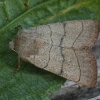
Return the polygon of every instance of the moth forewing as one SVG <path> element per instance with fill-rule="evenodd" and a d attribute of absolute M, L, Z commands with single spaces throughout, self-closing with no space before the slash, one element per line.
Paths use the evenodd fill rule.
<path fill-rule="evenodd" d="M 29 30 L 21 30 L 13 40 L 14 41 L 10 42 L 10 48 L 18 53 L 18 56 L 22 59 L 31 63 L 37 66 L 38 67 L 58 75 L 65 78 L 81 84 L 87 86 L 93 86 L 96 84 L 97 76 L 97 72 L 96 61 L 90 49 L 91 46 L 93 46 L 97 38 L 98 34 L 98 22 L 93 20 L 78 20 L 80 21 L 74 20 L 76 21 L 68 21 L 60 23 L 55 23 L 46 25 L 42 25 L 28 29 Z"/>
<path fill-rule="evenodd" d="M 91 86 L 91 87 L 95 85 L 97 81 L 97 66 L 96 61 L 94 55 L 93 55 L 91 50 L 90 49 L 86 47 L 87 48 L 77 51 L 79 50 L 75 50 L 75 52 L 77 56 L 78 61 L 80 68 L 81 76 L 80 74 L 80 79 L 78 83 L 83 84 L 83 85 L 86 84 L 86 86 Z"/>

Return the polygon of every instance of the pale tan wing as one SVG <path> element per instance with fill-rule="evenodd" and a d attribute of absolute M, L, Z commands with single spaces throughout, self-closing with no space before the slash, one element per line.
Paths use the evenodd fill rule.
<path fill-rule="evenodd" d="M 92 87 L 93 86 L 96 84 L 97 80 L 97 67 L 96 60 L 92 52 L 89 48 L 86 48 L 82 50 L 77 51 L 79 50 L 75 50 L 75 51 L 77 58 L 80 68 L 80 73 L 81 71 L 80 78 L 80 79 L 78 83 L 88 86 Z"/>
<path fill-rule="evenodd" d="M 37 43 L 37 48 L 33 48 L 37 50 L 34 51 L 38 51 L 38 52 L 34 54 L 34 53 L 29 56 L 24 57 L 24 61 L 25 60 L 33 64 L 38 67 L 53 73 L 63 77 L 67 79 L 72 80 L 76 82 L 78 82 L 80 78 L 80 66 L 79 66 L 75 52 L 73 49 L 69 49 L 56 46 L 45 44 L 47 43 L 42 43 L 41 40 L 37 39 L 36 45 Z M 27 55 L 27 51 L 26 54 L 24 55 Z"/>
<path fill-rule="evenodd" d="M 61 23 L 55 23 L 46 25 L 42 25 L 35 27 L 28 29 L 30 30 L 24 30 L 27 31 L 29 33 L 31 33 L 35 35 L 35 37 L 37 36 L 38 38 L 47 43 L 52 45 L 64 47 L 70 48 L 72 47 L 76 49 L 84 48 L 86 46 L 93 46 L 97 38 L 98 34 L 98 22 L 94 20 L 76 20 L 72 21 L 68 21 Z M 33 30 L 36 29 L 36 31 Z"/>
<path fill-rule="evenodd" d="M 25 60 L 26 60 L 38 67 L 53 73 L 65 78 L 81 84 L 87 86 L 94 86 L 96 84 L 97 76 L 97 70 L 96 61 L 92 53 L 88 48 L 80 50 L 75 50 L 71 48 L 71 49 L 64 48 L 50 45 L 43 43 L 45 44 L 40 45 L 39 39 L 37 42 L 39 43 L 38 45 L 38 51 L 37 48 L 36 49 L 38 52 L 35 54 L 25 58 Z"/>
<path fill-rule="evenodd" d="M 37 33 L 39 38 L 43 40 L 41 41 L 47 42 L 45 43 L 51 44 L 57 46 L 65 47 L 70 48 L 72 47 L 76 49 L 84 48 L 86 46 L 93 46 L 97 38 L 98 34 L 98 22 L 94 20 L 76 20 L 72 21 L 68 21 L 61 23 L 57 22 L 59 23 L 55 23 L 46 25 L 42 25 L 38 26 Z M 49 30 L 51 33 L 52 34 L 48 34 Z M 52 38 L 52 42 L 50 41 Z"/>
<path fill-rule="evenodd" d="M 73 44 L 73 48 L 77 48 L 75 49 L 79 48 L 83 48 L 87 46 L 90 47 L 94 45 L 99 33 L 99 25 L 97 21 L 93 20 L 82 20 L 82 27 L 83 25 L 82 31 L 79 35 L 75 40 Z"/>
<path fill-rule="evenodd" d="M 72 50 L 68 49 L 63 49 L 64 60 L 63 69 L 61 76 L 73 81 L 74 81 L 83 85 L 88 86 L 94 86 L 96 84 L 97 78 L 97 67 L 96 60 L 94 56 L 89 48 L 86 48 L 81 50 L 77 50 L 71 49 Z"/>

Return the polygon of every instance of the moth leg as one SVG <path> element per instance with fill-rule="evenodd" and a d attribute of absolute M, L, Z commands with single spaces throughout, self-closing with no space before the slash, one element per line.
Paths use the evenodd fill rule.
<path fill-rule="evenodd" d="M 13 51 L 17 53 L 14 48 L 13 50 L 12 48 Z"/>
<path fill-rule="evenodd" d="M 16 71 L 13 72 L 13 75 L 17 73 L 19 71 L 20 67 L 20 56 L 18 56 L 18 69 L 17 67 Z"/>

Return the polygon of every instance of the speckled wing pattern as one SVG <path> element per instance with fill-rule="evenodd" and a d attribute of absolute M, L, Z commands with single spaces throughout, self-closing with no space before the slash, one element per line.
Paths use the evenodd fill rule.
<path fill-rule="evenodd" d="M 97 72 L 96 61 L 94 56 L 92 53 L 90 48 L 93 46 L 97 38 L 98 34 L 98 22 L 93 20 L 75 20 L 73 21 L 67 21 L 60 23 L 61 22 L 51 24 L 36 26 L 37 27 L 33 27 L 27 30 L 21 30 L 14 39 L 13 41 L 14 43 L 14 48 L 18 54 L 22 59 L 31 63 L 38 67 L 58 75 L 65 78 L 73 81 L 86 86 L 93 86 L 96 84 L 97 76 Z"/>

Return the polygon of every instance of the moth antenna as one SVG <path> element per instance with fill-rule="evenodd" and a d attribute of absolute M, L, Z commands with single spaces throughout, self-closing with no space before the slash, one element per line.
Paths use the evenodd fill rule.
<path fill-rule="evenodd" d="M 13 75 L 17 73 L 19 71 L 20 67 L 20 56 L 18 54 L 18 66 L 16 70 L 16 71 L 13 72 Z"/>

